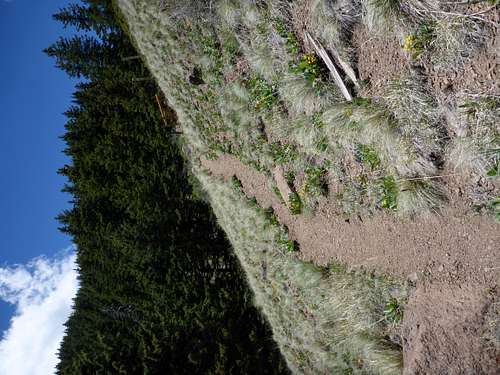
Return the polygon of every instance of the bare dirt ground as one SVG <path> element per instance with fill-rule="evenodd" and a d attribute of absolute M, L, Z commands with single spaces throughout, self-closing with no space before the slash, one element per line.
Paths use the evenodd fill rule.
<path fill-rule="evenodd" d="M 412 286 L 407 304 L 401 333 L 405 360 L 405 374 L 495 374 L 500 365 L 499 330 L 497 318 L 499 299 L 500 264 L 499 227 L 491 218 L 467 212 L 467 208 L 451 206 L 439 215 L 427 216 L 404 221 L 386 214 L 346 221 L 335 214 L 335 207 L 325 198 L 314 216 L 292 215 L 287 207 L 281 203 L 269 187 L 268 177 L 243 164 L 232 156 L 224 156 L 215 161 L 203 160 L 202 165 L 215 176 L 222 176 L 227 180 L 236 175 L 242 183 L 245 194 L 250 197 L 255 197 L 262 207 L 272 207 L 281 223 L 288 226 L 291 237 L 299 243 L 302 259 L 319 264 L 338 262 L 352 267 L 392 276 L 408 283 Z"/>

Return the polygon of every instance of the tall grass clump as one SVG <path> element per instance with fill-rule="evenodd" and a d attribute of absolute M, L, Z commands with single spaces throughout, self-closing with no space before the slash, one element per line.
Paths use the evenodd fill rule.
<path fill-rule="evenodd" d="M 461 128 L 455 135 L 448 147 L 447 158 L 447 162 L 452 168 L 454 172 L 458 173 L 467 174 L 476 178 L 485 176 L 491 171 L 498 167 L 500 163 L 500 97 L 495 96 L 477 95 L 466 93 L 459 98 L 458 105 L 459 120 Z"/>
<path fill-rule="evenodd" d="M 410 119 L 413 109 L 398 107 L 396 115 L 380 104 L 374 104 L 367 100 L 357 100 L 352 103 L 340 104 L 322 114 L 322 120 L 326 135 L 331 143 L 337 145 L 337 153 L 345 159 L 352 155 L 372 169 L 376 169 L 387 175 L 396 176 L 398 180 L 419 179 L 426 179 L 426 184 L 413 184 L 411 189 L 400 188 L 404 193 L 399 198 L 405 201 L 393 206 L 402 212 L 413 216 L 419 211 L 423 213 L 435 211 L 443 199 L 443 194 L 432 194 L 428 191 L 439 190 L 437 180 L 428 178 L 436 175 L 437 169 L 428 154 L 434 150 L 437 136 L 430 120 L 434 120 L 433 112 L 429 108 L 430 104 L 423 100 L 418 104 L 422 110 L 426 110 L 428 114 L 421 113 L 417 116 L 425 118 L 428 123 L 428 138 L 419 139 L 419 127 L 426 126 L 424 121 L 415 123 Z M 360 175 L 358 179 L 366 192 L 370 191 L 370 186 L 365 183 L 366 177 Z M 389 97 L 391 105 L 395 105 L 395 100 Z M 423 199 L 430 196 L 434 199 Z M 423 189 L 420 195 L 419 189 Z"/>
<path fill-rule="evenodd" d="M 452 67 L 460 67 L 473 56 L 474 51 L 484 43 L 484 39 L 480 22 L 470 18 L 460 18 L 447 16 L 437 19 L 433 24 L 433 39 L 430 48 L 431 61 L 436 68 L 445 69 Z"/>
<path fill-rule="evenodd" d="M 231 27 L 241 47 L 241 51 L 244 57 L 254 72 L 268 80 L 272 80 L 287 70 L 287 62 L 289 58 L 286 46 L 286 41 L 275 30 L 270 16 L 267 7 L 263 5 L 258 5 L 253 2 L 240 2 L 236 5 L 229 5 L 229 1 L 222 1 L 218 7 L 220 12 L 225 15 L 223 20 Z"/>
<path fill-rule="evenodd" d="M 442 202 L 446 199 L 445 194 L 438 184 L 425 179 L 409 179 L 399 181 L 398 186 L 399 191 L 397 197 L 397 206 L 399 214 L 405 216 L 412 216 L 420 214 L 436 213 Z"/>
<path fill-rule="evenodd" d="M 406 27 L 420 23 L 426 19 L 433 18 L 431 13 L 439 8 L 437 0 L 361 0 L 363 14 L 362 16 L 364 24 L 371 30 L 382 32 L 389 30 L 394 30 L 406 25 Z"/>
<path fill-rule="evenodd" d="M 442 129 L 439 108 L 437 103 L 430 93 L 426 90 L 421 78 L 417 74 L 413 73 L 393 81 L 388 84 L 383 97 L 383 103 L 391 112 L 397 121 L 399 130 L 403 137 L 410 139 L 412 143 L 416 148 L 424 157 L 428 158 L 432 155 L 437 155 L 441 149 L 440 141 L 443 136 L 444 129 Z"/>
<path fill-rule="evenodd" d="M 342 0 L 338 1 L 316 0 L 302 5 L 309 7 L 309 17 L 306 22 L 313 36 L 317 36 L 326 49 L 334 48 L 339 54 L 344 61 L 351 61 L 351 52 L 349 46 L 349 40 L 352 34 L 354 26 L 360 19 L 360 15 L 361 5 L 359 0 Z"/>

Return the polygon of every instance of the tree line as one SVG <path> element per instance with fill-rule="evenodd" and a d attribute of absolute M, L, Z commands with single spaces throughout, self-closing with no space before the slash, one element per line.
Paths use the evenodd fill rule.
<path fill-rule="evenodd" d="M 252 303 L 252 297 L 238 263 L 224 234 L 218 226 L 210 208 L 195 191 L 175 131 L 175 114 L 167 109 L 165 122 L 154 97 L 161 93 L 131 42 L 111 1 L 85 0 L 62 8 L 53 18 L 75 31 L 74 36 L 61 38 L 44 50 L 68 76 L 79 79 L 71 106 L 66 112 L 67 121 L 63 137 L 70 162 L 58 171 L 68 179 L 63 190 L 72 195 L 71 208 L 60 215 L 61 230 L 70 235 L 76 245 L 80 287 L 74 302 L 74 310 L 66 324 L 66 333 L 59 351 L 58 374 L 273 374 L 289 373 L 272 337 L 269 327 Z"/>

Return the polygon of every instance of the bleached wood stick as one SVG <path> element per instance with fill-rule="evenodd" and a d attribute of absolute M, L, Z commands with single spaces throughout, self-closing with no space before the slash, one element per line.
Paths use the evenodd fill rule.
<path fill-rule="evenodd" d="M 327 52 L 319 43 L 314 40 L 308 32 L 305 32 L 305 36 L 307 40 L 309 40 L 312 45 L 318 54 L 323 60 L 327 66 L 330 71 L 332 77 L 344 96 L 347 101 L 352 101 L 352 97 L 339 74 Z"/>
<path fill-rule="evenodd" d="M 340 56 L 334 45 L 330 45 L 330 49 L 333 56 L 340 66 L 351 80 L 354 84 L 355 86 L 359 88 L 359 85 L 354 71 L 348 63 L 343 60 Z"/>

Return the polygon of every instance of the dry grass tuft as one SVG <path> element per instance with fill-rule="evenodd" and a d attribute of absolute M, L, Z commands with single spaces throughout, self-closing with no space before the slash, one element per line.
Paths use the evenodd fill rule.
<path fill-rule="evenodd" d="M 399 190 L 397 201 L 398 213 L 404 216 L 413 216 L 423 214 L 436 213 L 446 198 L 446 196 L 440 185 L 435 180 L 417 179 L 398 180 Z"/>
<path fill-rule="evenodd" d="M 404 25 L 413 25 L 421 22 L 429 18 L 433 18 L 431 13 L 439 8 L 437 0 L 361 0 L 363 11 L 363 22 L 371 30 L 382 32 L 389 30 L 393 30 Z"/>
<path fill-rule="evenodd" d="M 448 147 L 446 160 L 454 172 L 463 174 L 475 178 L 485 177 L 488 172 L 497 168 L 500 164 L 500 97 L 480 95 L 476 95 L 468 93 L 464 93 L 459 100 L 458 106 L 459 120 L 462 126 L 461 130 L 452 141 Z"/>
<path fill-rule="evenodd" d="M 391 111 L 398 123 L 398 127 L 404 137 L 411 140 L 412 143 L 424 158 L 429 158 L 432 154 L 437 155 L 440 151 L 440 138 L 443 131 L 440 122 L 441 118 L 437 103 L 426 89 L 421 78 L 414 73 L 410 75 L 389 83 L 386 90 L 383 99 L 384 105 Z"/>
<path fill-rule="evenodd" d="M 436 20 L 433 24 L 433 39 L 431 47 L 431 61 L 436 68 L 444 69 L 452 67 L 460 67 L 471 58 L 475 50 L 484 43 L 481 26 L 476 20 L 468 18 L 445 17 Z"/>
<path fill-rule="evenodd" d="M 328 106 L 338 100 L 338 95 L 337 91 L 333 89 L 329 90 L 325 87 L 324 89 L 314 87 L 306 80 L 302 76 L 292 73 L 288 73 L 283 78 L 279 90 L 280 96 L 287 104 L 293 116 L 303 115 L 301 114 L 311 115 L 316 112 L 323 110 Z"/>

